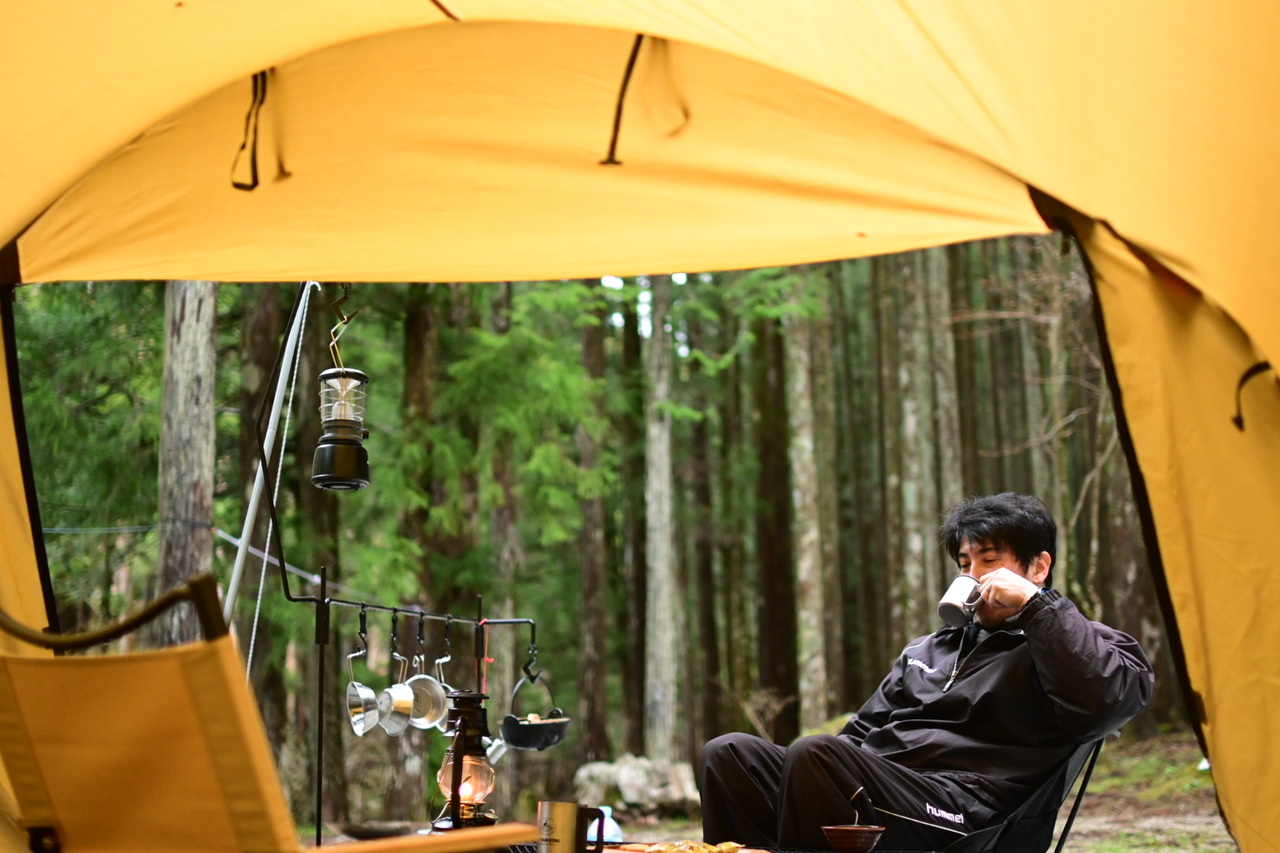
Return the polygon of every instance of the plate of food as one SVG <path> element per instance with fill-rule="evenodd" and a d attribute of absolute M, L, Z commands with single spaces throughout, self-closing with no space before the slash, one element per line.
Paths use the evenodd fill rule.
<path fill-rule="evenodd" d="M 736 842 L 723 842 L 715 845 L 700 841 L 683 840 L 679 841 L 653 842 L 646 843 L 632 842 L 610 845 L 610 849 L 625 851 L 629 853 L 764 853 L 764 851 L 748 847 Z"/>

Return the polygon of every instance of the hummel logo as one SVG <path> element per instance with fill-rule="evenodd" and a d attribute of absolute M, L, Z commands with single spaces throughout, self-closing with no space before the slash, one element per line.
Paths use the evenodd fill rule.
<path fill-rule="evenodd" d="M 908 661 L 908 665 L 918 667 L 931 674 L 936 673 L 936 668 L 931 667 L 918 659 L 910 658 Z"/>
<path fill-rule="evenodd" d="M 926 810 L 929 815 L 940 818 L 959 824 L 964 824 L 965 820 L 962 814 L 948 812 L 937 808 L 929 803 L 925 803 Z"/>

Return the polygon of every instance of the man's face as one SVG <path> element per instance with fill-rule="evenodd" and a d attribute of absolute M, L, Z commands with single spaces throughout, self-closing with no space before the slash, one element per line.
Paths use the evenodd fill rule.
<path fill-rule="evenodd" d="M 958 554 L 959 571 L 981 581 L 985 575 L 1001 567 L 1007 568 L 1024 577 L 1028 577 L 1027 568 L 1021 564 L 1011 549 L 1007 547 L 998 547 L 990 543 L 976 543 L 966 538 L 961 543 Z"/>
<path fill-rule="evenodd" d="M 1009 547 L 964 539 L 959 549 L 958 560 L 960 571 L 984 583 L 982 600 L 974 614 L 975 621 L 987 628 L 997 628 L 1017 612 L 1045 581 L 1051 560 L 1047 552 L 1041 552 L 1029 567 L 1022 564 Z"/>

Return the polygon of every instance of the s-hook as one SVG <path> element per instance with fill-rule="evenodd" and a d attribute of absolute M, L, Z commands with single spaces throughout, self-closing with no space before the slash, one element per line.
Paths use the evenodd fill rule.
<path fill-rule="evenodd" d="M 539 670 L 536 674 L 532 671 L 532 667 L 537 663 L 537 648 L 536 643 L 531 642 L 528 648 L 529 660 L 522 666 L 522 670 L 531 683 L 536 683 L 543 671 Z"/>
<path fill-rule="evenodd" d="M 343 295 L 331 305 L 340 321 L 330 329 L 331 340 L 329 348 L 335 367 L 344 367 L 338 344 L 338 340 L 345 331 L 351 320 L 359 313 L 359 308 L 349 315 L 344 313 L 341 307 L 348 300 L 351 287 L 351 282 L 342 282 Z"/>

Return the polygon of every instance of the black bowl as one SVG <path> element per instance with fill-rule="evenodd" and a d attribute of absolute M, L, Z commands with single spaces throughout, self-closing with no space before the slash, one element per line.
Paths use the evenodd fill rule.
<path fill-rule="evenodd" d="M 864 853 L 874 847 L 885 830 L 884 826 L 862 825 L 822 826 L 823 831 L 836 853 Z"/>
<path fill-rule="evenodd" d="M 542 751 L 559 743 L 565 738 L 570 721 L 559 708 L 552 710 L 547 718 L 541 718 L 536 715 L 525 717 L 518 717 L 512 714 L 506 715 L 500 722 L 501 735 L 507 745 L 514 749 Z"/>

